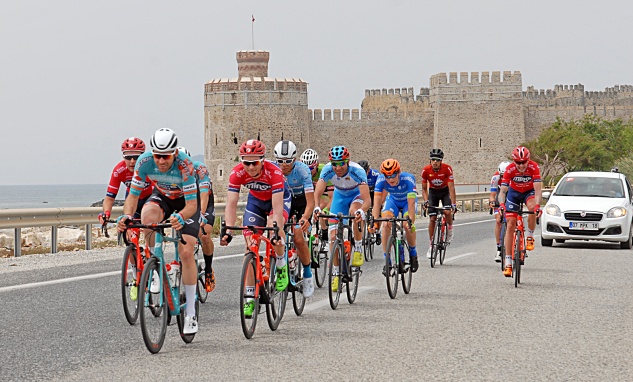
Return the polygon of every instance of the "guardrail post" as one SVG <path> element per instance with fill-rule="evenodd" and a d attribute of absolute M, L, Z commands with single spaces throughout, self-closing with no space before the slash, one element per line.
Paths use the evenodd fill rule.
<path fill-rule="evenodd" d="M 14 233 L 14 257 L 20 257 L 21 255 L 21 228 L 15 228 Z"/>
<path fill-rule="evenodd" d="M 92 225 L 93 224 L 89 223 L 85 225 L 85 236 L 86 242 L 85 249 L 87 250 L 91 250 L 92 248 Z"/>
<path fill-rule="evenodd" d="M 58 245 L 57 247 L 58 241 L 58 227 L 56 226 L 52 226 L 51 229 L 51 253 L 57 253 L 58 249 Z"/>

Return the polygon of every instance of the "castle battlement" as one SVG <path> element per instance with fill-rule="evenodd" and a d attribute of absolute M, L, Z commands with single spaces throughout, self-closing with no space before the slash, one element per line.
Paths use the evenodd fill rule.
<path fill-rule="evenodd" d="M 416 111 L 400 110 L 392 108 L 384 111 L 376 111 L 374 110 L 361 112 L 359 109 L 308 109 L 308 117 L 310 121 L 319 122 L 346 122 L 351 121 L 388 120 L 401 119 L 406 120 L 410 119 L 412 120 L 421 118 L 428 111 Z"/>
<path fill-rule="evenodd" d="M 470 78 L 468 72 L 459 72 L 459 81 L 457 72 L 442 73 L 436 74 L 431 76 L 430 83 L 431 88 L 449 86 L 471 86 L 494 85 L 522 85 L 522 77 L 520 71 L 504 71 L 502 76 L 501 71 L 495 71 L 491 72 L 485 71 L 483 72 L 470 72 Z"/>
<path fill-rule="evenodd" d="M 608 87 L 603 91 L 586 91 L 584 85 L 580 84 L 574 85 L 555 85 L 553 89 L 536 89 L 532 86 L 528 86 L 526 91 L 522 93 L 525 100 L 559 100 L 567 98 L 572 98 L 576 99 L 579 105 L 584 104 L 584 100 L 595 101 L 621 99 L 628 99 L 633 98 L 633 85 L 616 85 L 613 87 Z"/>
<path fill-rule="evenodd" d="M 211 80 L 205 84 L 205 93 L 234 91 L 257 90 L 290 91 L 307 92 L 307 82 L 301 79 L 289 78 L 254 77 L 241 77 L 239 78 L 223 78 Z"/>

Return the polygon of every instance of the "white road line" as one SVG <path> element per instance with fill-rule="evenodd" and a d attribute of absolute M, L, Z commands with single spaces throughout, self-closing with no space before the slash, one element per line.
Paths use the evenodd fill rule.
<path fill-rule="evenodd" d="M 328 299 L 321 300 L 305 305 L 304 311 L 313 311 L 321 308 L 325 306 L 329 306 L 329 296 Z M 374 287 L 368 286 L 359 286 L 357 293 L 357 296 L 362 293 L 375 288 Z M 342 290 L 339 303 L 346 301 L 346 297 L 344 292 Z"/>
<path fill-rule="evenodd" d="M 477 254 L 476 252 L 468 252 L 470 253 L 466 253 L 448 258 L 444 260 L 444 263 L 447 263 L 455 261 L 459 259 Z"/>

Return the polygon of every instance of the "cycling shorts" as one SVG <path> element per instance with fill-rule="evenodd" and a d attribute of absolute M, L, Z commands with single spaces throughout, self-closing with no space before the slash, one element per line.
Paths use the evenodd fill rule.
<path fill-rule="evenodd" d="M 360 190 L 356 189 L 356 192 L 346 196 L 342 195 L 335 189 L 332 199 L 330 210 L 330 214 L 335 215 L 340 212 L 344 215 L 349 215 L 350 211 L 350 208 L 353 203 L 363 203 L 363 199 L 362 199 L 360 194 Z M 336 224 L 338 220 L 334 219 L 330 219 L 330 224 Z"/>
<path fill-rule="evenodd" d="M 507 217 L 516 217 L 519 211 L 520 203 L 526 204 L 529 199 L 534 198 L 535 194 L 534 189 L 524 192 L 519 192 L 510 187 L 509 186 L 505 204 L 506 204 Z"/>
<path fill-rule="evenodd" d="M 146 204 L 154 204 L 159 206 L 163 212 L 163 221 L 176 211 L 180 211 L 185 208 L 186 200 L 185 202 L 184 196 L 176 199 L 171 199 L 162 194 L 155 188 L 153 192 L 147 200 Z M 198 208 L 193 216 L 185 220 L 185 223 L 181 231 L 182 235 L 190 235 L 197 238 L 200 230 L 200 212 Z"/>
<path fill-rule="evenodd" d="M 428 201 L 430 206 L 435 207 L 439 207 L 439 202 L 441 201 L 443 207 L 451 206 L 451 202 L 450 195 L 448 186 L 440 189 L 429 188 L 429 199 Z M 437 210 L 429 210 L 428 216 L 433 216 L 437 215 Z"/>
<path fill-rule="evenodd" d="M 305 212 L 306 206 L 307 206 L 307 202 L 305 194 L 302 194 L 296 197 L 292 197 L 290 210 L 289 217 L 294 217 L 297 223 L 301 218 Z"/>
<path fill-rule="evenodd" d="M 250 193 L 249 193 L 243 217 L 243 225 L 251 225 L 261 227 L 267 227 L 267 217 L 273 214 L 272 199 L 266 201 L 256 198 Z M 289 216 L 291 203 L 291 195 L 287 188 L 284 192 L 284 197 L 283 201 L 284 209 L 283 213 L 284 221 L 287 221 Z"/>
<path fill-rule="evenodd" d="M 401 212 L 404 217 L 408 212 L 408 199 L 404 201 L 399 202 L 392 198 L 388 195 L 384 203 L 384 206 L 381 213 L 389 212 L 393 214 L 393 216 L 397 216 Z M 417 198 L 415 198 L 414 205 L 416 209 L 414 216 L 417 212 Z"/>
<path fill-rule="evenodd" d="M 207 224 L 214 225 L 215 219 L 214 197 L 214 193 L 211 193 L 208 201 L 207 208 L 202 214 L 207 220 Z"/>
<path fill-rule="evenodd" d="M 139 198 L 136 211 L 135 210 L 134 216 L 133 214 L 134 219 L 140 219 L 141 215 L 142 208 L 149 198 L 148 196 L 147 198 L 141 199 Z"/>

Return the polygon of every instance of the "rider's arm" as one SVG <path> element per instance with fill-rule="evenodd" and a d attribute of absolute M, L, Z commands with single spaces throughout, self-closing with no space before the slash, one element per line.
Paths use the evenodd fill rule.
<path fill-rule="evenodd" d="M 383 195 L 387 193 L 384 189 L 382 192 L 375 193 L 374 196 L 374 202 L 372 208 L 372 215 L 374 219 L 375 219 L 379 218 L 380 214 L 380 210 L 382 203 Z"/>
<path fill-rule="evenodd" d="M 362 203 L 361 209 L 366 212 L 368 211 L 371 205 L 371 199 L 369 191 L 369 188 L 367 184 L 360 184 L 359 187 L 360 194 L 362 199 L 363 199 L 363 205 Z"/>
<path fill-rule="evenodd" d="M 503 184 L 500 188 L 500 189 L 498 197 L 499 203 L 505 203 L 506 199 L 507 192 L 508 190 L 508 186 L 503 186 Z"/>
<path fill-rule="evenodd" d="M 307 192 L 305 193 L 306 203 L 306 207 L 303 215 L 300 220 L 304 220 L 310 223 L 310 219 L 314 210 L 315 204 L 314 192 Z"/>
<path fill-rule="evenodd" d="M 207 210 L 209 199 L 209 193 L 208 191 L 202 192 L 201 190 L 200 195 L 200 209 L 201 213 L 203 213 Z"/>
<path fill-rule="evenodd" d="M 456 204 L 457 203 L 454 182 L 449 182 L 448 184 L 450 199 L 451 197 L 451 202 L 452 204 Z"/>
<path fill-rule="evenodd" d="M 226 201 L 224 218 L 226 225 L 231 226 L 235 225 L 237 217 L 236 209 L 239 198 L 239 193 L 235 192 L 227 191 L 227 197 Z"/>
<path fill-rule="evenodd" d="M 108 214 L 109 215 L 110 214 L 114 204 L 115 199 L 109 196 L 106 196 L 103 201 L 103 212 Z"/>
<path fill-rule="evenodd" d="M 414 212 L 416 209 L 416 198 L 414 197 L 408 197 L 407 199 L 408 207 L 408 211 L 410 211 L 408 215 L 410 219 L 412 224 L 414 224 L 416 219 L 416 215 Z"/>
<path fill-rule="evenodd" d="M 326 187 L 326 183 L 323 179 L 319 179 L 315 187 L 314 191 L 313 200 L 314 206 L 319 206 L 320 199 L 324 192 Z"/>
<path fill-rule="evenodd" d="M 273 220 L 277 223 L 278 227 L 283 228 L 285 223 L 284 214 L 284 202 L 283 198 L 284 194 L 283 192 L 277 192 L 272 194 Z"/>
<path fill-rule="evenodd" d="M 429 200 L 428 185 L 429 184 L 425 181 L 423 181 L 422 184 L 422 194 L 423 202 L 425 202 Z"/>
<path fill-rule="evenodd" d="M 542 182 L 534 182 L 533 185 L 534 185 L 535 197 L 536 206 L 539 207 L 540 207 L 542 198 Z"/>

